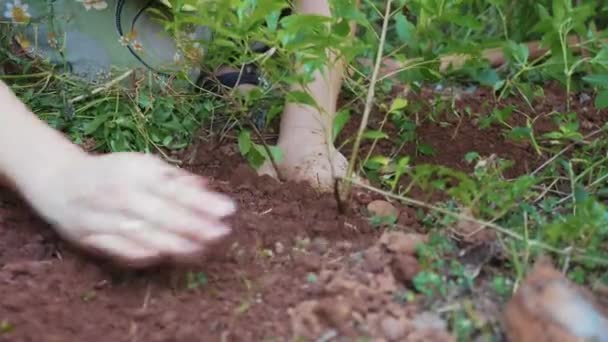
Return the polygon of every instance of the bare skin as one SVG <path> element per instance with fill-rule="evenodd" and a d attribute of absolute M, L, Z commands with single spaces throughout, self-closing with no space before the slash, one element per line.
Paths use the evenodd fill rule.
<path fill-rule="evenodd" d="M 284 158 L 278 166 L 281 176 L 290 180 L 305 181 L 322 191 L 332 191 L 336 177 L 345 177 L 348 164 L 347 160 L 333 145 L 330 133 L 332 129 L 337 107 L 337 102 L 343 78 L 345 68 L 343 62 L 337 59 L 330 53 L 330 58 L 324 70 L 316 72 L 314 76 L 314 81 L 307 85 L 306 89 L 317 103 L 319 109 L 304 105 L 293 103 L 287 103 L 281 118 L 280 133 L 277 146 L 282 150 Z M 329 4 L 327 0 L 300 0 L 294 5 L 299 13 L 331 16 Z M 260 174 L 267 174 L 277 177 L 276 173 L 271 164 L 267 163 L 260 170 Z M 304 90 L 297 85 L 291 90 Z M 351 25 L 351 34 L 355 33 L 355 26 Z"/>
<path fill-rule="evenodd" d="M 115 153 L 99 156 L 87 154 L 37 118 L 11 91 L 6 84 L 0 82 L 0 147 L 0 175 L 8 181 L 40 215 L 50 223 L 63 238 L 88 251 L 95 252 L 129 267 L 145 267 L 170 259 L 186 259 L 200 253 L 211 243 L 228 234 L 229 230 L 220 220 L 236 211 L 235 203 L 225 196 L 211 191 L 206 187 L 204 179 L 173 167 L 150 155 L 134 153 Z M 279 145 L 287 156 L 279 166 L 283 175 L 290 179 L 308 181 L 322 190 L 329 190 L 335 175 L 345 174 L 346 160 L 329 142 L 327 132 L 332 126 L 343 70 L 341 63 L 329 63 L 326 71 L 318 73 L 309 89 L 322 110 L 288 103 L 282 119 Z M 301 0 L 296 8 L 303 13 L 330 15 L 328 0 Z"/>
<path fill-rule="evenodd" d="M 173 167 L 150 155 L 131 153 L 115 153 L 102 156 L 93 156 L 86 153 L 41 121 L 21 102 L 14 95 L 5 83 L 0 83 L 0 147 L 0 171 L 38 213 L 51 224 L 63 238 L 86 250 L 100 254 L 130 267 L 144 267 L 169 259 L 181 259 L 190 257 L 203 251 L 208 244 L 226 235 L 230 230 L 220 219 L 235 212 L 235 204 L 226 196 L 213 192 L 206 188 L 204 179 Z"/>

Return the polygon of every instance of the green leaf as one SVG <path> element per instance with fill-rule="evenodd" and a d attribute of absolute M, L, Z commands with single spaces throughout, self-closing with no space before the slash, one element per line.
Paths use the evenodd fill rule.
<path fill-rule="evenodd" d="M 246 156 L 249 152 L 251 149 L 252 143 L 250 133 L 249 131 L 244 130 L 239 134 L 238 139 L 238 145 L 241 155 Z"/>
<path fill-rule="evenodd" d="M 446 18 L 448 21 L 458 25 L 461 26 L 474 30 L 478 30 L 478 29 L 482 28 L 482 24 L 474 17 L 469 15 L 448 15 Z"/>
<path fill-rule="evenodd" d="M 436 154 L 436 152 L 434 148 L 430 145 L 428 144 L 423 143 L 419 144 L 417 148 L 418 152 L 424 155 L 428 156 L 432 156 Z"/>
<path fill-rule="evenodd" d="M 84 125 L 84 132 L 82 132 L 86 135 L 89 135 L 93 133 L 103 124 L 107 121 L 109 120 L 111 114 L 103 114 L 105 115 L 100 115 L 96 117 L 96 118 L 89 122 Z"/>
<path fill-rule="evenodd" d="M 529 56 L 529 50 L 526 44 L 518 44 L 513 41 L 508 41 L 504 47 L 504 51 L 506 55 L 510 57 L 511 60 L 519 64 L 526 64 L 528 60 Z"/>
<path fill-rule="evenodd" d="M 247 159 L 252 167 L 257 170 L 258 169 L 263 165 L 267 158 L 264 156 L 267 154 L 261 152 L 260 149 L 256 148 L 252 148 L 246 156 Z"/>
<path fill-rule="evenodd" d="M 608 74 L 593 74 L 595 75 L 590 75 L 583 77 L 583 80 L 595 86 L 601 87 L 604 88 L 608 88 Z"/>
<path fill-rule="evenodd" d="M 597 63 L 603 65 L 608 65 L 608 46 L 604 46 L 591 61 L 594 63 Z"/>
<path fill-rule="evenodd" d="M 378 170 L 388 165 L 391 161 L 391 159 L 387 157 L 379 155 L 375 155 L 377 156 L 373 156 L 367 160 L 364 164 L 364 168 L 368 169 L 369 170 Z"/>
<path fill-rule="evenodd" d="M 350 118 L 350 111 L 348 110 L 343 110 L 339 112 L 338 112 L 334 120 L 333 127 L 333 134 L 332 138 L 335 140 L 338 136 Z"/>
<path fill-rule="evenodd" d="M 287 94 L 287 101 L 289 102 L 308 105 L 313 107 L 317 107 L 317 105 L 315 101 L 309 93 L 305 91 L 301 91 L 297 90 L 299 91 L 292 91 Z"/>
<path fill-rule="evenodd" d="M 396 98 L 391 105 L 390 110 L 389 108 L 389 113 L 393 113 L 400 110 L 405 109 L 403 108 L 407 107 L 408 103 L 407 99 L 400 98 Z"/>
<path fill-rule="evenodd" d="M 563 138 L 563 134 L 559 132 L 555 132 L 555 131 L 553 132 L 549 132 L 542 135 L 544 138 L 556 140 Z"/>
<path fill-rule="evenodd" d="M 368 130 L 363 133 L 362 138 L 367 139 L 383 139 L 388 138 L 388 135 L 385 133 L 381 131 L 373 130 Z"/>
<path fill-rule="evenodd" d="M 415 45 L 415 40 L 416 34 L 415 36 L 416 29 L 414 25 L 408 21 L 408 19 L 401 13 L 395 14 L 395 27 L 397 35 L 400 41 L 408 45 Z"/>
<path fill-rule="evenodd" d="M 283 153 L 281 149 L 279 147 L 275 146 L 268 146 L 271 155 L 275 162 L 280 163 L 283 161 Z M 270 158 L 267 152 L 265 147 L 262 145 L 255 144 L 254 147 L 257 152 L 264 158 L 264 161 L 269 160 L 270 160 Z M 262 165 L 261 164 L 258 166 L 256 166 L 256 168 Z"/>
<path fill-rule="evenodd" d="M 485 69 L 477 73 L 476 72 L 475 79 L 477 81 L 482 85 L 494 87 L 496 85 L 501 81 L 500 77 L 495 69 Z"/>
<path fill-rule="evenodd" d="M 509 134 L 509 137 L 514 140 L 522 140 L 529 139 L 531 136 L 532 132 L 530 128 L 528 127 L 513 127 Z"/>
<path fill-rule="evenodd" d="M 162 145 L 166 147 L 170 147 L 170 145 L 174 138 L 172 135 L 166 135 L 162 142 Z"/>
<path fill-rule="evenodd" d="M 472 151 L 465 154 L 464 158 L 467 163 L 470 163 L 479 158 L 480 158 L 480 156 L 478 152 Z"/>
<path fill-rule="evenodd" d="M 595 104 L 596 109 L 603 109 L 608 108 L 608 88 L 607 90 L 603 90 L 597 94 L 597 95 L 594 102 Z"/>
<path fill-rule="evenodd" d="M 143 109 L 151 109 L 153 105 L 154 99 L 150 97 L 145 93 L 140 93 L 138 97 L 138 102 L 139 106 Z"/>

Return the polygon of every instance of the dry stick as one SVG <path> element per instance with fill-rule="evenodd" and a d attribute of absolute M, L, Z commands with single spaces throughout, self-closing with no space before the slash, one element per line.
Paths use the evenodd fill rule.
<path fill-rule="evenodd" d="M 564 249 L 559 249 L 539 241 L 535 240 L 527 240 L 522 236 L 508 229 L 493 223 L 481 220 L 465 215 L 457 213 L 420 201 L 407 197 L 394 194 L 365 184 L 354 179 L 344 179 L 344 180 L 363 188 L 375 192 L 384 196 L 398 200 L 407 204 L 428 209 L 466 221 L 474 223 L 481 226 L 483 228 L 491 228 L 500 233 L 520 241 L 528 241 L 529 245 L 535 246 L 557 254 L 568 256 L 572 254 L 572 248 L 568 247 Z M 581 255 L 575 258 L 594 262 L 605 265 L 608 265 L 608 260 L 606 259 L 589 256 Z"/>
<path fill-rule="evenodd" d="M 114 79 L 95 89 L 90 93 L 77 96 L 70 100 L 69 99 L 69 103 L 73 104 L 74 103 L 82 100 L 92 95 L 98 94 L 99 93 L 110 88 L 116 84 L 120 82 L 130 76 L 134 71 L 132 68 L 120 76 Z"/>
<path fill-rule="evenodd" d="M 378 77 L 381 65 L 384 47 L 390 16 L 390 11 L 392 3 L 392 0 L 387 0 L 385 15 L 383 19 L 383 23 L 379 46 L 377 52 L 376 60 L 369 88 L 368 89 L 367 97 L 362 120 L 359 129 L 353 148 L 346 176 L 347 180 L 353 177 L 352 176 L 356 162 L 357 157 L 363 134 L 367 125 L 373 104 L 375 93 L 375 87 Z M 346 186 L 343 194 L 345 199 L 348 200 L 352 186 L 349 181 Z"/>
<path fill-rule="evenodd" d="M 546 161 L 530 174 L 533 176 L 538 173 L 555 160 L 569 150 L 576 145 L 577 145 L 577 141 L 568 145 L 556 154 Z M 582 140 L 586 140 L 606 130 L 606 129 L 607 128 L 603 127 L 590 133 L 584 136 Z"/>

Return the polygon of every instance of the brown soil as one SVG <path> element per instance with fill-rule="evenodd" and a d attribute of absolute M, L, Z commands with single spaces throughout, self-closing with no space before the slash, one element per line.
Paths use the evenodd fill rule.
<path fill-rule="evenodd" d="M 484 129 L 480 129 L 479 122 L 481 118 L 490 115 L 493 109 L 511 106 L 515 108 L 508 122 L 512 127 L 526 126 L 526 115 L 534 120 L 533 128 L 537 137 L 557 128 L 552 119 L 557 112 L 564 113 L 566 108 L 566 92 L 559 84 L 549 83 L 544 90 L 544 97 L 534 99 L 531 107 L 524 102 L 521 97 L 513 96 L 499 102 L 489 88 L 479 88 L 470 94 L 459 88 L 447 88 L 440 92 L 426 87 L 419 93 L 409 92 L 407 96 L 409 102 L 408 109 L 411 118 L 415 112 L 420 117 L 416 131 L 419 142 L 430 145 L 434 150 L 434 155 L 423 155 L 416 152 L 415 144 L 409 143 L 399 149 L 400 145 L 394 137 L 399 136 L 399 127 L 389 120 L 383 130 L 392 138 L 379 141 L 373 154 L 410 156 L 415 164 L 426 163 L 445 166 L 464 171 L 472 171 L 474 165 L 467 163 L 464 158 L 466 153 L 474 151 L 485 157 L 494 154 L 498 157 L 513 161 L 514 165 L 506 173 L 506 177 L 514 177 L 532 171 L 546 160 L 547 156 L 538 154 L 528 141 L 515 141 L 506 136 L 504 127 L 496 124 Z M 608 121 L 608 111 L 594 109 L 592 94 L 571 95 L 571 105 L 570 112 L 577 113 L 582 134 L 596 130 Z M 360 122 L 351 119 L 341 134 L 342 140 L 357 133 Z M 383 116 L 378 114 L 371 117 L 368 125 L 368 129 L 379 129 Z M 362 155 L 366 155 L 371 144 L 369 140 L 362 143 Z M 444 110 L 439 110 L 438 99 L 443 99 Z M 454 110 L 450 110 L 450 100 L 455 97 Z M 400 90 L 395 89 L 393 96 L 403 96 Z M 432 120 L 428 118 L 437 111 Z M 348 144 L 345 151 L 350 151 Z M 387 98 L 386 103 L 392 102 Z"/>
<path fill-rule="evenodd" d="M 231 144 L 216 148 L 212 146 L 189 151 L 184 155 L 193 156 L 193 170 L 211 178 L 215 188 L 234 197 L 240 205 L 240 212 L 230 220 L 235 231 L 233 235 L 210 253 L 200 268 L 192 270 L 193 280 L 187 281 L 186 271 L 165 268 L 140 272 L 128 272 L 117 270 L 72 251 L 15 196 L 6 191 L 0 193 L 0 341 L 286 341 L 295 333 L 312 338 L 337 334 L 356 336 L 355 326 L 372 336 L 389 340 L 425 341 L 450 341 L 442 321 L 413 301 L 408 306 L 393 302 L 394 293 L 405 289 L 420 266 L 413 255 L 412 239 L 424 241 L 411 209 L 401 207 L 400 223 L 407 228 L 395 234 L 378 239 L 382 232 L 367 225 L 364 205 L 377 196 L 360 196 L 353 211 L 345 216 L 339 215 L 332 195 L 318 195 L 304 184 L 279 184 L 272 179 L 256 177 L 240 157 Z M 436 124 L 425 122 L 418 132 L 439 153 L 433 157 L 418 158 L 416 162 L 431 162 L 464 169 L 470 168 L 462 160 L 463 155 L 472 150 L 485 154 L 492 153 L 517 161 L 515 173 L 522 173 L 540 162 L 530 147 L 507 142 L 498 129 L 478 130 L 472 123 L 462 120 L 455 135 L 454 126 L 446 128 Z M 464 102 L 474 108 L 481 108 L 488 94 L 481 91 Z M 560 96 L 549 93 L 546 101 L 557 101 Z"/>

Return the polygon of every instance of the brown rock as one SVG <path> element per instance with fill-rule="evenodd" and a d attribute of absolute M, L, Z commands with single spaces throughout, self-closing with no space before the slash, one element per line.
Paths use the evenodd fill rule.
<path fill-rule="evenodd" d="M 399 212 L 392 204 L 386 201 L 380 200 L 371 201 L 367 206 L 368 211 L 372 214 L 377 216 L 386 217 L 391 217 L 398 218 Z"/>
<path fill-rule="evenodd" d="M 590 293 L 584 291 L 572 283 L 552 266 L 548 260 L 542 259 L 537 263 L 532 271 L 507 305 L 504 314 L 503 320 L 508 341 L 515 342 L 545 342 L 556 341 L 565 342 L 587 340 L 608 341 L 608 318 L 602 314 L 595 299 Z"/>

